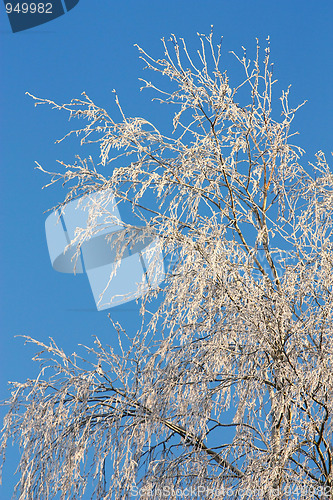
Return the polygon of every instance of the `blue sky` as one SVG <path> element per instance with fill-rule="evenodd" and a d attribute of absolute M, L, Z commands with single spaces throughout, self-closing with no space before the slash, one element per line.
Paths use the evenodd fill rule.
<path fill-rule="evenodd" d="M 223 66 L 232 68 L 231 78 L 239 78 L 238 69 L 229 51 L 241 52 L 241 46 L 247 47 L 249 55 L 254 55 L 256 36 L 263 48 L 268 34 L 271 41 L 271 53 L 279 90 L 291 84 L 291 104 L 295 105 L 307 99 L 307 103 L 298 113 L 293 127 L 301 133 L 294 141 L 307 151 L 306 162 L 320 148 L 329 157 L 332 150 L 332 107 L 333 69 L 332 2 L 328 0 L 319 2 L 258 0 L 222 0 L 142 1 L 80 0 L 77 6 L 68 13 L 44 25 L 12 34 L 3 4 L 0 9 L 1 93 L 0 141 L 1 147 L 0 202 L 1 245 L 0 252 L 1 299 L 0 399 L 7 398 L 7 380 L 23 380 L 36 374 L 37 366 L 30 360 L 35 351 L 32 346 L 24 346 L 18 335 L 28 335 L 46 342 L 51 335 L 59 345 L 71 353 L 79 343 L 92 344 L 92 335 L 98 335 L 103 342 L 113 344 L 113 331 L 107 316 L 108 312 L 131 331 L 137 322 L 137 308 L 134 302 L 106 311 L 97 312 L 86 276 L 59 274 L 52 269 L 48 254 L 44 229 L 45 211 L 66 195 L 60 188 L 41 190 L 48 178 L 34 168 L 34 160 L 51 170 L 56 168 L 56 159 L 72 162 L 76 153 L 86 154 L 75 141 L 54 145 L 55 141 L 70 129 L 66 114 L 43 106 L 34 108 L 32 99 L 25 95 L 25 91 L 59 102 L 65 102 L 85 91 L 96 103 L 109 110 L 118 119 L 112 89 L 116 89 L 125 113 L 129 116 L 146 116 L 158 126 L 166 126 L 168 114 L 156 103 L 151 102 L 152 95 L 147 91 L 140 93 L 138 77 L 154 78 L 148 73 L 143 72 L 135 42 L 155 57 L 164 56 L 160 38 L 173 34 L 185 38 L 190 48 L 199 49 L 196 33 L 209 33 L 212 23 L 217 42 L 223 34 Z M 13 474 L 16 452 L 11 449 L 4 470 L 0 498 L 10 499 L 14 483 Z"/>

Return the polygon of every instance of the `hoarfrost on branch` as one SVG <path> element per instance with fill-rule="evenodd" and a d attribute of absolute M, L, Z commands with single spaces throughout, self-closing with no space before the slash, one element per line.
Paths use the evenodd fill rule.
<path fill-rule="evenodd" d="M 272 98 L 273 74 L 268 45 L 263 59 L 259 45 L 252 63 L 245 55 L 236 57 L 244 69 L 244 81 L 234 88 L 221 68 L 221 45 L 215 47 L 211 36 L 199 35 L 200 49 L 192 58 L 183 39 L 163 41 L 164 59 L 154 59 L 139 47 L 140 56 L 150 70 L 167 79 L 163 89 L 146 80 L 142 85 L 156 91 L 159 100 L 174 107 L 173 132 L 169 137 L 144 118 L 126 118 L 116 95 L 121 121 L 117 123 L 85 94 L 65 105 L 34 97 L 36 103 L 68 111 L 71 119 L 86 119 L 83 127 L 72 132 L 81 138 L 81 144 L 95 142 L 100 146 L 100 164 L 96 167 L 91 159 L 78 158 L 75 164 L 60 162 L 64 169 L 51 173 L 50 185 L 59 181 L 68 187 L 66 198 L 57 207 L 90 192 L 100 192 L 101 204 L 90 207 L 90 228 L 77 232 L 76 248 L 99 229 L 95 222 L 101 214 L 104 193 L 113 192 L 120 206 L 130 206 L 140 222 L 140 237 L 157 234 L 170 263 L 165 283 L 142 298 L 142 324 L 137 332 L 126 332 L 116 323 L 120 353 L 96 339 L 95 348 L 88 348 L 90 362 L 75 354 L 69 357 L 53 341 L 48 345 L 28 338 L 42 349 L 35 359 L 43 361 L 39 378 L 14 384 L 3 431 L 3 451 L 9 437 L 19 442 L 22 449 L 17 497 L 23 499 L 46 499 L 60 491 L 61 498 L 84 498 L 85 489 L 91 479 L 97 499 L 127 499 L 140 487 L 141 498 L 159 498 L 159 491 L 169 491 L 169 498 L 177 498 L 177 488 L 194 492 L 191 498 L 218 498 L 218 493 L 229 488 L 228 498 L 239 498 L 242 490 L 251 498 L 292 498 L 333 498 L 332 443 L 333 384 L 332 369 L 332 249 L 333 177 L 323 152 L 319 152 L 313 165 L 301 166 L 302 149 L 292 143 L 291 123 L 298 108 L 289 107 L 287 90 L 278 103 Z M 136 228 L 128 224 L 129 241 L 135 242 Z M 160 296 L 154 311 L 149 311 L 150 300 Z M 119 259 L 123 249 L 118 240 Z"/>

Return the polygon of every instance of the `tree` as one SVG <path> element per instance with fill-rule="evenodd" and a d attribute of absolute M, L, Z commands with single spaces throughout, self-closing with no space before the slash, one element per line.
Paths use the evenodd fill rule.
<path fill-rule="evenodd" d="M 158 91 L 161 101 L 175 105 L 172 137 L 166 136 L 144 118 L 126 118 L 116 96 L 122 119 L 118 124 L 86 95 L 63 105 L 34 97 L 36 104 L 47 103 L 87 122 L 74 133 L 81 135 L 81 145 L 91 141 L 99 144 L 102 169 L 94 166 L 93 159 L 80 159 L 73 165 L 62 163 L 66 170 L 51 173 L 50 185 L 61 180 L 69 189 L 59 209 L 76 197 L 98 191 L 101 201 L 110 188 L 121 205 L 130 206 L 142 225 L 138 236 L 137 225 L 128 225 L 131 243 L 152 233 L 160 237 L 165 255 L 174 256 L 163 285 L 150 291 L 142 300 L 143 326 L 136 332 L 126 332 L 115 323 L 121 354 L 95 340 L 95 348 L 86 348 L 96 360 L 88 362 L 74 353 L 70 358 L 52 341 L 49 345 L 27 338 L 42 349 L 35 359 L 43 361 L 39 378 L 14 384 L 3 431 L 3 451 L 9 438 L 20 441 L 22 452 L 17 496 L 21 499 L 46 499 L 61 492 L 61 498 L 83 498 L 87 482 L 93 478 L 97 499 L 156 498 L 252 498 L 279 499 L 292 498 L 333 498 L 332 425 L 333 404 L 332 351 L 332 259 L 333 176 L 322 151 L 316 155 L 316 162 L 306 167 L 299 164 L 303 151 L 291 143 L 291 123 L 298 108 L 289 108 L 287 91 L 281 95 L 281 114 L 278 118 L 272 91 L 274 83 L 268 43 L 262 64 L 259 44 L 254 61 L 235 55 L 245 71 L 244 81 L 233 89 L 221 65 L 221 44 L 215 47 L 211 36 L 198 35 L 201 43 L 198 62 L 193 60 L 184 41 L 172 36 L 169 42 L 163 41 L 165 57 L 157 60 L 138 48 L 148 68 L 169 79 L 163 90 L 144 80 L 144 86 Z M 93 232 L 98 232 L 99 206 L 90 208 L 90 231 L 79 231 L 73 243 L 79 248 Z M 147 320 L 148 303 L 158 295 L 158 305 Z M 124 241 L 116 241 L 118 257 L 124 249 Z M 106 176 L 106 167 L 113 161 L 115 166 Z"/>

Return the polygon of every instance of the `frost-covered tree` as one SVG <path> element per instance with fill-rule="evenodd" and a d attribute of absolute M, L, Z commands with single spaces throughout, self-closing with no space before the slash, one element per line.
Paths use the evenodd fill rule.
<path fill-rule="evenodd" d="M 164 283 L 148 292 L 141 303 L 142 324 L 137 332 L 125 332 L 119 324 L 114 324 L 113 346 L 103 346 L 98 339 L 86 360 L 75 354 L 69 357 L 52 341 L 49 346 L 30 338 L 41 350 L 35 358 L 43 363 L 38 379 L 13 384 L 3 431 L 3 451 L 9 437 L 19 442 L 22 449 L 17 497 L 22 499 L 83 498 L 91 481 L 96 499 L 157 498 L 245 498 L 286 499 L 333 498 L 332 423 L 333 407 L 332 346 L 333 176 L 321 151 L 313 164 L 301 166 L 302 150 L 291 143 L 291 123 L 297 110 L 289 107 L 287 90 L 273 106 L 272 88 L 274 84 L 268 46 L 263 57 L 259 48 L 253 61 L 235 55 L 245 71 L 244 81 L 233 89 L 226 73 L 221 68 L 220 45 L 215 46 L 211 36 L 198 35 L 202 46 L 193 60 L 184 42 L 173 37 L 164 44 L 164 59 L 155 59 L 139 48 L 147 67 L 166 79 L 165 87 L 144 80 L 144 86 L 156 90 L 161 101 L 175 106 L 171 138 L 143 118 L 126 118 L 116 97 L 122 119 L 117 122 L 85 95 L 62 106 L 45 99 L 34 98 L 37 105 L 44 103 L 69 112 L 70 117 L 88 120 L 75 133 L 81 137 L 81 144 L 93 141 L 100 145 L 100 164 L 95 167 L 92 158 L 80 159 L 73 165 L 63 163 L 58 172 L 51 172 L 50 184 L 60 181 L 68 187 L 66 197 L 58 208 L 75 198 L 92 192 L 100 194 L 101 203 L 90 207 L 90 228 L 78 230 L 74 243 L 78 249 L 97 228 L 103 199 L 111 189 L 120 205 L 130 206 L 140 223 L 129 227 L 130 240 L 158 234 L 166 256 L 173 256 Z M 121 254 L 125 242 L 117 241 L 117 251 Z M 149 312 L 152 298 L 156 308 Z"/>

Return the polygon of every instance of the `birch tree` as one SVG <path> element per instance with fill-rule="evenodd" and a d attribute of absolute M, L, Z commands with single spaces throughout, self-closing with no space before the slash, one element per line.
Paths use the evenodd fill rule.
<path fill-rule="evenodd" d="M 215 45 L 212 36 L 199 35 L 199 50 L 192 56 L 183 39 L 163 40 L 164 58 L 156 59 L 138 47 L 141 59 L 160 83 L 142 80 L 143 87 L 153 90 L 157 99 L 172 106 L 172 133 L 168 135 L 144 118 L 127 118 L 116 96 L 120 119 L 116 121 L 85 94 L 63 105 L 33 96 L 36 105 L 45 104 L 67 112 L 72 120 L 83 119 L 83 125 L 69 133 L 79 135 L 82 144 L 97 143 L 100 149 L 100 159 L 77 157 L 75 164 L 60 163 L 59 170 L 49 172 L 51 184 L 63 182 L 67 194 L 56 208 L 61 209 L 71 200 L 93 192 L 100 194 L 101 204 L 90 208 L 90 231 L 79 229 L 73 242 L 78 249 L 97 230 L 103 196 L 111 189 L 120 205 L 129 206 L 140 222 L 140 238 L 153 233 L 159 236 L 165 256 L 172 256 L 163 285 L 149 291 L 141 300 L 142 323 L 137 331 L 126 331 L 117 323 L 113 323 L 110 346 L 104 346 L 96 337 L 94 347 L 86 347 L 87 354 L 67 356 L 52 338 L 49 345 L 27 337 L 40 349 L 35 359 L 42 364 L 39 378 L 12 385 L 2 436 L 3 453 L 9 438 L 20 444 L 22 451 L 16 495 L 21 500 L 85 498 L 90 487 L 95 499 L 162 498 L 333 499 L 332 425 L 333 403 L 332 352 L 333 175 L 321 150 L 311 164 L 302 165 L 303 150 L 293 143 L 292 121 L 298 108 L 289 106 L 289 89 L 276 99 L 269 44 L 263 52 L 258 45 L 254 59 L 234 54 L 244 71 L 243 81 L 232 87 L 221 57 L 221 44 Z M 138 237 L 137 225 L 127 225 L 131 243 Z M 116 242 L 120 257 L 125 242 Z"/>

